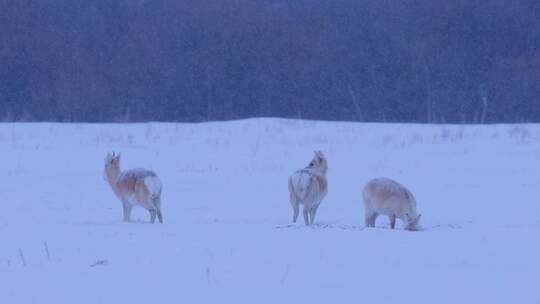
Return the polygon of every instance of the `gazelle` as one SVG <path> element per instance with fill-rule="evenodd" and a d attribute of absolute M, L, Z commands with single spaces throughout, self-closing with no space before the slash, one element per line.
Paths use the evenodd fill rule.
<path fill-rule="evenodd" d="M 318 207 L 328 192 L 328 185 L 326 177 L 326 173 L 328 168 L 327 161 L 325 157 L 321 151 L 315 151 L 315 156 L 308 166 L 303 169 L 297 171 L 291 175 L 288 181 L 288 186 L 290 194 L 290 200 L 293 210 L 293 222 L 295 223 L 297 220 L 299 212 L 299 205 L 303 205 L 303 215 L 306 226 L 314 223 Z"/>
<path fill-rule="evenodd" d="M 160 223 L 163 223 L 161 208 L 161 199 L 162 183 L 156 174 L 152 171 L 144 169 L 137 169 L 127 170 L 122 172 L 120 168 L 120 154 L 108 153 L 105 162 L 105 176 L 115 195 L 121 200 L 123 208 L 123 220 L 129 223 L 132 207 L 138 205 L 148 210 L 150 214 L 150 222 L 155 223 L 156 214 Z"/>
<path fill-rule="evenodd" d="M 402 185 L 395 181 L 387 178 L 376 178 L 367 183 L 363 191 L 363 198 L 365 210 L 365 221 L 366 227 L 375 227 L 376 218 L 381 214 L 389 217 L 391 229 L 395 228 L 396 217 L 404 223 L 406 230 L 417 230 L 421 214 L 417 214 L 416 201 L 414 197 L 410 191 Z"/>

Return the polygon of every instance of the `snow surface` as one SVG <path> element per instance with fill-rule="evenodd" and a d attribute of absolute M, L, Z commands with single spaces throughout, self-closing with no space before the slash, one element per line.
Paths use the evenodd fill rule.
<path fill-rule="evenodd" d="M 321 122 L 272 119 L 256 119 L 230 122 L 195 124 L 102 124 L 0 123 L 0 303 L 211 303 L 365 303 L 540 303 L 540 187 L 540 125 L 446 126 Z M 133 223 L 122 223 L 122 206 L 103 178 L 103 159 L 109 151 L 122 152 L 122 169 L 140 167 L 155 170 L 163 182 L 162 206 L 165 224 L 148 224 L 149 214 L 139 207 L 132 214 Z M 411 189 L 417 200 L 424 230 L 412 232 L 388 229 L 388 220 L 380 216 L 375 229 L 363 229 L 362 187 L 371 177 L 391 177 Z M 322 150 L 329 160 L 329 192 L 319 209 L 316 226 L 308 228 L 301 222 L 291 225 L 292 209 L 288 201 L 287 176 L 308 164 L 316 148 Z"/>

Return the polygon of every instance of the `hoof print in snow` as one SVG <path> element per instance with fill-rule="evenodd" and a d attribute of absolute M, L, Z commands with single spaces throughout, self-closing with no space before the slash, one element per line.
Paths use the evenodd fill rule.
<path fill-rule="evenodd" d="M 107 265 L 108 263 L 108 261 L 106 260 L 98 260 L 92 264 L 90 264 L 90 267 L 103 266 Z"/>
<path fill-rule="evenodd" d="M 295 227 L 297 227 L 297 226 L 293 224 L 289 224 L 287 225 L 279 225 L 275 226 L 275 229 L 292 228 Z"/>

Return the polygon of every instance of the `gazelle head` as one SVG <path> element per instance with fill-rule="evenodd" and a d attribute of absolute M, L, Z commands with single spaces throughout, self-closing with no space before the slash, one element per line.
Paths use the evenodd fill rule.
<path fill-rule="evenodd" d="M 115 154 L 114 152 L 112 153 L 108 153 L 105 159 L 105 177 L 110 181 L 115 179 L 120 173 L 120 154 Z"/>
<path fill-rule="evenodd" d="M 315 150 L 317 151 L 314 151 L 315 155 L 310 164 L 306 167 L 312 169 L 322 174 L 326 174 L 326 173 L 328 169 L 328 165 L 327 160 L 323 153 L 319 150 Z"/>
<path fill-rule="evenodd" d="M 406 212 L 406 217 L 407 223 L 405 228 L 406 230 L 415 231 L 419 229 L 419 223 L 422 215 L 420 214 L 419 214 L 416 216 L 411 216 L 407 213 Z"/>

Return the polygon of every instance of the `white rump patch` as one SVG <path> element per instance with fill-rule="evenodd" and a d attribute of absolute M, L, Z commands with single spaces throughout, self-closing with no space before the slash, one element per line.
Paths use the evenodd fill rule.
<path fill-rule="evenodd" d="M 147 176 L 149 177 L 145 177 L 144 182 L 149 191 L 152 196 L 159 196 L 161 192 L 162 185 L 160 179 L 156 176 Z"/>
<path fill-rule="evenodd" d="M 311 182 L 311 177 L 312 177 L 309 173 L 300 171 L 298 171 L 292 175 L 291 180 L 293 187 L 294 190 L 298 196 L 301 201 L 300 204 L 306 198 L 307 194 L 307 190 Z"/>

